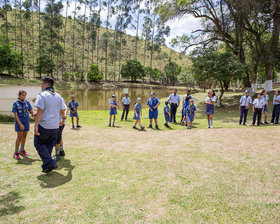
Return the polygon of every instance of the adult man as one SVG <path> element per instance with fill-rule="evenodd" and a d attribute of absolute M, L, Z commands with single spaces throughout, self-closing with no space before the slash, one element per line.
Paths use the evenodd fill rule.
<path fill-rule="evenodd" d="M 129 109 L 131 101 L 129 97 L 128 96 L 128 92 L 127 94 L 126 92 L 125 97 L 123 97 L 121 102 L 122 102 L 123 107 L 123 111 L 121 119 L 122 122 L 123 119 L 125 114 L 125 120 L 127 120 L 128 112 L 129 114 Z"/>
<path fill-rule="evenodd" d="M 177 93 L 177 89 L 174 89 L 174 93 L 170 95 L 168 101 L 170 102 L 171 106 L 171 122 L 177 123 L 176 122 L 176 116 L 177 108 L 179 107 L 180 101 L 180 97 Z"/>
<path fill-rule="evenodd" d="M 189 97 L 193 102 L 194 100 L 194 99 L 192 95 L 190 95 L 190 90 L 187 90 L 186 95 L 183 96 L 182 105 L 182 114 L 181 123 L 183 121 L 184 115 L 184 104 L 186 100 L 186 97 Z"/>
<path fill-rule="evenodd" d="M 246 124 L 247 116 L 250 105 L 251 103 L 252 105 L 252 99 L 250 95 L 249 97 L 249 90 L 246 90 L 244 95 L 240 98 L 240 106 L 239 104 L 240 116 L 239 125 L 241 125 L 242 124 L 242 120 L 243 120 L 243 125 L 245 126 Z M 244 116 L 244 121 L 243 119 Z"/>
<path fill-rule="evenodd" d="M 160 104 L 159 98 L 155 97 L 155 93 L 153 92 L 151 92 L 151 97 L 148 99 L 147 103 L 149 110 L 149 115 L 150 123 L 149 128 L 152 128 L 152 123 L 154 118 L 155 126 L 156 127 L 154 128 L 159 129 L 157 121 L 158 115 L 158 107 Z"/>
<path fill-rule="evenodd" d="M 42 91 L 38 96 L 34 105 L 37 109 L 37 114 L 35 118 L 34 131 L 34 145 L 37 151 L 43 162 L 41 166 L 44 173 L 47 173 L 58 167 L 57 166 L 55 160 L 53 160 L 51 156 L 53 147 L 55 146 L 56 142 L 57 135 L 59 130 L 60 118 L 59 114 L 61 114 L 63 123 L 66 118 L 65 111 L 67 108 L 62 97 L 57 93 L 55 91 L 53 87 L 54 82 L 52 78 L 46 77 L 42 79 L 41 87 Z"/>

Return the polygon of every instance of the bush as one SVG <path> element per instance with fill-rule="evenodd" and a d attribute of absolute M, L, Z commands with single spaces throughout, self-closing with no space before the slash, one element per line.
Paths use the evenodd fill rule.
<path fill-rule="evenodd" d="M 6 115 L 0 114 L 0 122 L 6 123 L 10 122 L 14 122 L 15 118 L 14 117 L 10 115 Z"/>
<path fill-rule="evenodd" d="M 132 82 L 133 81 L 136 81 L 137 79 L 141 79 L 143 80 L 145 76 L 145 73 L 144 68 L 139 61 L 135 60 L 128 60 L 124 65 L 123 63 L 121 70 L 121 74 L 123 78 L 130 78 Z"/>
<path fill-rule="evenodd" d="M 53 61 L 48 54 L 44 54 L 40 56 L 36 59 L 36 62 L 35 69 L 38 74 L 50 74 L 54 71 L 55 67 L 55 65 Z"/>
<path fill-rule="evenodd" d="M 156 81 L 162 81 L 162 80 L 164 76 L 165 75 L 156 68 L 152 69 L 151 67 L 145 67 L 145 75 L 146 77 L 150 77 L 151 80 Z"/>
<path fill-rule="evenodd" d="M 88 79 L 88 81 L 97 82 L 101 80 L 102 80 L 103 76 L 102 72 L 100 71 L 99 70 L 98 65 L 96 64 L 94 64 L 90 66 L 90 69 L 87 75 Z"/>
<path fill-rule="evenodd" d="M 62 78 L 64 79 L 62 80 L 68 80 L 69 78 L 70 76 L 71 78 L 71 74 L 67 72 L 64 73 Z"/>

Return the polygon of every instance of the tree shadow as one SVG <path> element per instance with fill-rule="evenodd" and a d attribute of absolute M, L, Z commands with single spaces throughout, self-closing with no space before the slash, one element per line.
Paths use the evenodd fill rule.
<path fill-rule="evenodd" d="M 70 160 L 67 159 L 65 160 L 62 158 L 59 163 L 61 163 L 57 170 L 59 170 L 64 169 L 68 171 L 66 176 L 55 171 L 53 171 L 47 174 L 43 174 L 37 177 L 38 180 L 41 181 L 40 186 L 43 188 L 54 188 L 58 186 L 60 186 L 72 180 L 72 170 L 73 170 L 75 166 L 72 165 Z"/>
<path fill-rule="evenodd" d="M 38 159 L 29 158 L 31 157 L 24 156 L 23 159 L 18 160 L 17 163 L 17 164 L 28 165 L 32 165 L 32 163 L 38 161 L 42 161 Z"/>
<path fill-rule="evenodd" d="M 24 206 L 20 206 L 16 204 L 19 202 L 20 197 L 18 192 L 12 191 L 4 195 L 0 195 L 0 216 L 4 216 L 13 214 L 18 213 L 23 210 L 24 210 Z"/>

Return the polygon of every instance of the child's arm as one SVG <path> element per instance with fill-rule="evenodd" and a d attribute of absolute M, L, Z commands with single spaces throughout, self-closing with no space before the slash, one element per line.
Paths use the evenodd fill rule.
<path fill-rule="evenodd" d="M 138 117 L 138 115 L 136 109 L 134 111 L 136 117 Z"/>
<path fill-rule="evenodd" d="M 253 112 L 255 112 L 255 105 L 253 105 Z"/>
<path fill-rule="evenodd" d="M 14 112 L 14 116 L 16 120 L 16 121 L 18 124 L 21 130 L 24 130 L 25 128 L 22 124 L 19 119 L 18 114 L 17 112 Z"/>
<path fill-rule="evenodd" d="M 196 115 L 196 111 L 194 111 L 194 119 Z"/>

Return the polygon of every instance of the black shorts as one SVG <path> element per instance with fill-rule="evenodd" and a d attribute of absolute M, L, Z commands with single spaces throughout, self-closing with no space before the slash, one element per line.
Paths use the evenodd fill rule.
<path fill-rule="evenodd" d="M 59 130 L 57 134 L 57 139 L 56 144 L 60 144 L 62 137 L 62 133 L 65 126 L 64 124 L 61 126 L 59 126 Z"/>

